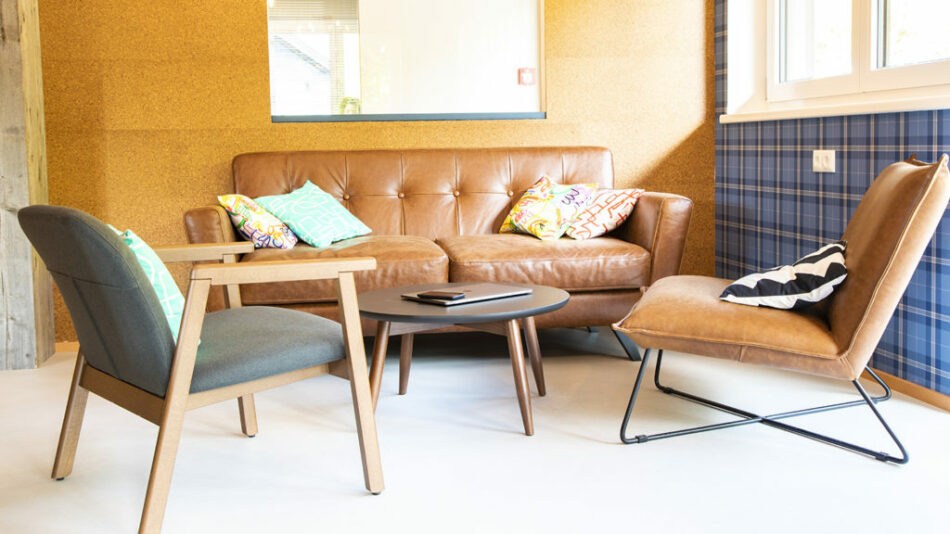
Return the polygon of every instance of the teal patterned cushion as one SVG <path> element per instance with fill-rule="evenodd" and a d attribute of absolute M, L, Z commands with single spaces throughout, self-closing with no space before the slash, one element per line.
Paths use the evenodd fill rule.
<path fill-rule="evenodd" d="M 301 239 L 312 246 L 318 248 L 325 247 L 334 242 L 370 233 L 372 230 L 355 217 L 335 199 L 315 185 L 308 181 L 300 188 L 288 194 L 261 197 L 254 199 L 259 205 L 282 221 Z"/>
<path fill-rule="evenodd" d="M 129 247 L 138 261 L 155 292 L 172 333 L 173 337 L 177 342 L 185 304 L 185 300 L 179 288 L 164 263 L 146 243 L 130 230 L 121 232 L 110 226 Z"/>

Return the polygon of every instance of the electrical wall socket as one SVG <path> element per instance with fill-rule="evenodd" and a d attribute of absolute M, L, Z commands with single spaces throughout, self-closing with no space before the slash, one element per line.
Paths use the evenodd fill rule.
<path fill-rule="evenodd" d="M 835 172 L 835 150 L 813 150 L 813 172 Z"/>

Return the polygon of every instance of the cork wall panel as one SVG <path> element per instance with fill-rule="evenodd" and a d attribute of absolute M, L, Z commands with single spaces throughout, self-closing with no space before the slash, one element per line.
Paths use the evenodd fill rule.
<path fill-rule="evenodd" d="M 118 2 L 103 0 L 63 2 L 39 0 L 51 202 L 80 208 L 121 228 L 131 228 L 152 244 L 170 244 L 186 240 L 181 216 L 188 208 L 214 203 L 216 195 L 231 191 L 230 164 L 234 155 L 253 151 L 581 145 L 606 146 L 613 152 L 617 187 L 638 187 L 687 195 L 696 203 L 684 261 L 684 273 L 714 273 L 713 201 L 714 197 L 714 143 L 713 0 L 589 0 L 546 0 L 545 10 L 547 120 L 281 124 L 270 123 L 265 2 L 241 0 Z M 72 340 L 75 336 L 61 302 L 56 305 L 57 340 Z"/>

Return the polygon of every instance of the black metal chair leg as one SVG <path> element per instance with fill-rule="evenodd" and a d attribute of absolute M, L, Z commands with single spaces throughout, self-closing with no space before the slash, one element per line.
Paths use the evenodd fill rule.
<path fill-rule="evenodd" d="M 643 376 L 651 352 L 647 348 L 642 357 L 642 361 L 628 405 L 622 424 L 620 434 L 621 441 L 625 444 L 638 443 L 643 436 L 638 436 L 631 438 L 626 438 L 626 430 L 641 384 Z M 662 358 L 662 349 L 659 354 Z"/>
<path fill-rule="evenodd" d="M 611 328 L 611 329 L 618 341 L 631 361 L 641 361 L 640 352 L 639 348 L 636 343 L 623 333 Z"/>
<path fill-rule="evenodd" d="M 715 401 L 677 390 L 660 382 L 663 352 L 659 350 L 654 377 L 654 382 L 657 388 L 664 393 L 710 407 L 743 418 L 738 420 L 668 432 L 646 435 L 640 435 L 633 438 L 626 438 L 626 429 L 639 388 L 649 350 L 644 354 L 644 362 L 641 366 L 621 429 L 621 441 L 626 444 L 638 443 L 750 424 L 758 423 L 819 441 L 872 457 L 880 461 L 901 464 L 907 463 L 909 457 L 904 447 L 878 410 L 874 404 L 887 400 L 891 397 L 891 391 L 881 378 L 869 368 L 866 369 L 869 374 L 883 389 L 884 393 L 877 397 L 870 397 L 857 380 L 852 381 L 863 399 L 762 416 Z M 867 404 L 901 452 L 900 458 L 883 452 L 878 452 L 798 427 L 781 422 L 782 419 Z"/>
<path fill-rule="evenodd" d="M 906 464 L 909 460 L 909 456 L 905 448 L 901 442 L 880 413 L 872 399 L 861 385 L 858 380 L 853 380 L 854 385 L 879 421 L 901 452 L 901 458 L 896 458 L 887 454 L 882 452 L 874 457 L 881 461 L 902 464 Z M 881 384 L 887 389 L 887 397 L 890 398 L 890 391 L 881 379 L 869 368 L 865 369 Z"/>

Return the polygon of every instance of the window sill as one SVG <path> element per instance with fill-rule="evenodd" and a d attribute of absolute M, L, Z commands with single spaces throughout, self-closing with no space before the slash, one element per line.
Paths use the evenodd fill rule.
<path fill-rule="evenodd" d="M 745 110 L 721 115 L 719 119 L 721 124 L 822 117 L 911 111 L 941 109 L 950 108 L 950 93 L 941 95 L 905 98 L 849 103 L 841 103 L 825 105 L 801 105 L 790 107 L 771 106 L 756 110 Z"/>

